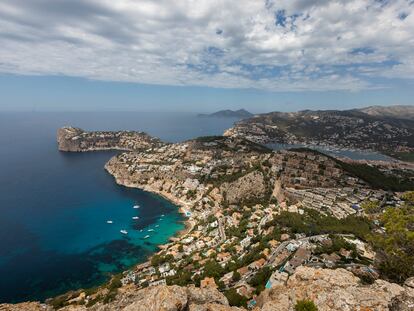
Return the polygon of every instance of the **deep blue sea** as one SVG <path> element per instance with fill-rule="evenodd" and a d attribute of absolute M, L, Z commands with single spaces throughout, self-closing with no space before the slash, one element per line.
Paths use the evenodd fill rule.
<path fill-rule="evenodd" d="M 116 185 L 112 177 L 104 171 L 104 165 L 116 152 L 62 153 L 57 150 L 56 132 L 59 127 L 69 125 L 80 127 L 86 130 L 143 130 L 166 141 L 175 142 L 199 136 L 220 134 L 237 120 L 218 118 L 198 118 L 195 114 L 171 113 L 108 112 L 96 113 L 32 113 L 0 113 L 0 302 L 15 302 L 34 299 L 44 299 L 72 289 L 94 286 L 108 279 L 110 273 L 116 273 L 144 260 L 156 250 L 158 245 L 163 243 L 184 227 L 176 206 L 153 194 Z M 120 233 L 121 228 L 129 232 L 126 236 Z M 141 205 L 139 209 L 132 209 L 135 204 Z M 106 224 L 107 220 L 112 220 L 114 224 Z M 152 236 L 147 239 L 142 239 L 147 234 Z M 133 216 L 138 216 L 139 220 L 132 220 Z M 152 228 L 156 231 L 148 232 Z"/>

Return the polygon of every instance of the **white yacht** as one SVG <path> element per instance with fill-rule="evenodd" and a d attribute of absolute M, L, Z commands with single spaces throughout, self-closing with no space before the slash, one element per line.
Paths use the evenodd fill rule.
<path fill-rule="evenodd" d="M 126 235 L 127 234 L 129 233 L 125 230 L 120 230 L 121 233 Z"/>
<path fill-rule="evenodd" d="M 147 235 L 143 238 L 146 239 L 150 237 L 150 235 Z"/>
<path fill-rule="evenodd" d="M 109 220 L 105 223 L 110 224 L 114 223 L 113 222 L 112 220 Z"/>
<path fill-rule="evenodd" d="M 140 218 L 137 216 L 133 216 L 132 219 L 134 220 L 138 220 Z"/>
<path fill-rule="evenodd" d="M 133 208 L 135 209 L 139 209 L 141 207 L 138 205 L 134 205 Z"/>
<path fill-rule="evenodd" d="M 155 231 L 153 230 L 155 229 L 149 229 L 146 231 L 151 232 Z"/>

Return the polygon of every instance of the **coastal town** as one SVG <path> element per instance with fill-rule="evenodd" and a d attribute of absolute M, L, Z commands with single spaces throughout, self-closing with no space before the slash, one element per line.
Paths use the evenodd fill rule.
<path fill-rule="evenodd" d="M 276 112 L 258 115 L 238 122 L 231 128 L 225 132 L 225 136 L 240 136 L 255 142 L 266 143 L 278 143 L 294 145 L 324 146 L 328 148 L 336 148 L 348 150 L 370 150 L 388 153 L 409 153 L 414 151 L 413 132 L 412 121 L 380 117 L 367 114 L 361 110 L 356 109 L 341 111 L 334 110 L 326 111 L 312 111 L 308 110 L 288 113 Z"/>
<path fill-rule="evenodd" d="M 334 300 L 329 299 L 328 305 L 364 306 L 383 311 L 393 298 L 400 306 L 414 300 L 411 293 L 414 284 L 409 277 L 403 286 L 387 283 L 381 279 L 384 272 L 378 264 L 378 249 L 369 239 L 373 232 L 379 236 L 387 233 L 388 226 L 380 216 L 387 211 L 407 211 L 407 202 L 414 202 L 414 194 L 406 191 L 414 189 L 413 167 L 410 163 L 395 161 L 390 163 L 340 160 L 316 151 L 305 148 L 275 151 L 239 136 L 208 136 L 174 144 L 166 143 L 141 133 L 131 132 L 88 132 L 67 126 L 58 131 L 59 150 L 76 152 L 100 150 L 110 148 L 124 151 L 111 158 L 104 167 L 119 185 L 142 189 L 164 197 L 177 205 L 185 218 L 185 229 L 165 244 L 145 262 L 115 276 L 103 287 L 75 291 L 46 301 L 53 309 L 72 310 L 117 310 L 137 294 L 144 304 L 166 303 L 184 289 L 191 310 L 274 310 L 275 304 L 292 304 L 279 297 L 288 289 L 296 295 L 316 282 L 326 277 L 325 285 L 319 285 L 320 294 L 339 285 L 341 294 L 350 283 L 355 290 L 359 286 L 370 293 L 379 292 L 393 286 L 393 293 L 366 300 L 362 295 L 353 302 L 345 301 L 339 296 Z M 179 301 L 170 310 L 188 310 Z M 216 305 L 210 309 L 197 305 L 205 303 Z M 307 277 L 315 280 L 305 286 Z M 137 306 L 134 310 L 145 310 Z"/>
<path fill-rule="evenodd" d="M 310 217 L 313 221 L 347 223 L 366 229 L 369 225 L 357 217 L 365 214 L 363 207 L 365 202 L 378 202 L 378 205 L 400 206 L 402 201 L 398 193 L 381 189 L 374 189 L 365 181 L 347 172 L 332 158 L 310 150 L 284 151 L 273 152 L 262 146 L 237 137 L 204 137 L 190 141 L 153 148 L 137 153 L 124 153 L 113 158 L 107 163 L 106 168 L 121 185 L 139 188 L 159 194 L 178 204 L 187 218 L 187 229 L 185 233 L 173 239 L 148 261 L 125 273 L 121 280 L 123 284 L 133 283 L 139 288 L 163 285 L 185 285 L 193 284 L 202 288 L 216 288 L 252 309 L 255 305 L 257 296 L 265 289 L 285 283 L 299 266 L 331 268 L 342 267 L 364 279 L 375 280 L 380 276 L 373 264 L 375 253 L 369 244 L 362 240 L 358 231 L 349 228 L 331 234 L 306 229 L 306 222 Z M 296 229 L 292 224 L 297 221 L 303 221 Z M 385 230 L 378 225 L 374 230 Z"/>

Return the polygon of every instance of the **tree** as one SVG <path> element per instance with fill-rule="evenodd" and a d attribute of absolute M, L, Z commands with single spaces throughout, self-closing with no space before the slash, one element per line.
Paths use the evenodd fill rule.
<path fill-rule="evenodd" d="M 235 282 L 239 281 L 241 278 L 241 276 L 239 272 L 235 271 L 234 270 L 232 277 L 232 281 Z"/>
<path fill-rule="evenodd" d="M 295 308 L 295 311 L 317 311 L 318 309 L 316 305 L 315 305 L 313 301 L 309 300 L 301 300 L 297 302 L 294 308 Z"/>
<path fill-rule="evenodd" d="M 414 204 L 407 203 L 403 206 L 398 208 L 388 207 L 379 219 L 384 224 L 385 234 L 376 234 L 371 235 L 370 239 L 379 256 L 376 264 L 382 274 L 389 279 L 396 282 L 401 283 L 408 277 L 414 276 L 414 244 Z"/>
<path fill-rule="evenodd" d="M 242 307 L 246 307 L 248 299 L 245 297 L 237 293 L 237 291 L 233 288 L 223 293 L 225 294 L 230 306 Z"/>

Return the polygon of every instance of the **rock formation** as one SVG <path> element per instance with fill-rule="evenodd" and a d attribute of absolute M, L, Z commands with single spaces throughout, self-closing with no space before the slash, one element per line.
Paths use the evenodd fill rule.
<path fill-rule="evenodd" d="M 383 280 L 378 280 L 369 285 L 362 284 L 361 280 L 345 269 L 317 269 L 302 266 L 289 278 L 286 284 L 277 285 L 270 289 L 266 289 L 258 298 L 255 311 L 293 311 L 297 300 L 312 300 L 320 311 L 405 311 L 414 310 L 414 290 L 411 283 L 407 283 L 403 286 L 387 282 Z M 59 310 L 66 311 L 113 311 L 117 310 L 134 311 L 241 311 L 242 309 L 229 306 L 228 302 L 224 295 L 215 289 L 211 288 L 197 288 L 193 286 L 185 287 L 163 285 L 137 290 L 132 286 L 122 287 L 113 301 L 106 304 L 99 302 L 92 306 L 88 307 L 84 305 L 69 305 Z M 0 311 L 53 311 L 53 307 L 37 303 L 24 303 L 13 305 L 0 305 Z"/>
<path fill-rule="evenodd" d="M 289 278 L 286 285 L 278 285 L 269 290 L 265 290 L 258 299 L 258 310 L 265 311 L 284 311 L 293 310 L 297 301 L 306 299 L 313 301 L 320 311 L 329 311 L 334 310 L 341 311 L 356 310 L 361 311 L 414 310 L 414 288 L 407 286 L 402 286 L 382 280 L 376 280 L 372 285 L 363 285 L 360 280 L 350 272 L 344 269 L 328 270 L 330 269 L 316 269 L 302 266 L 298 268 L 294 274 Z"/>

